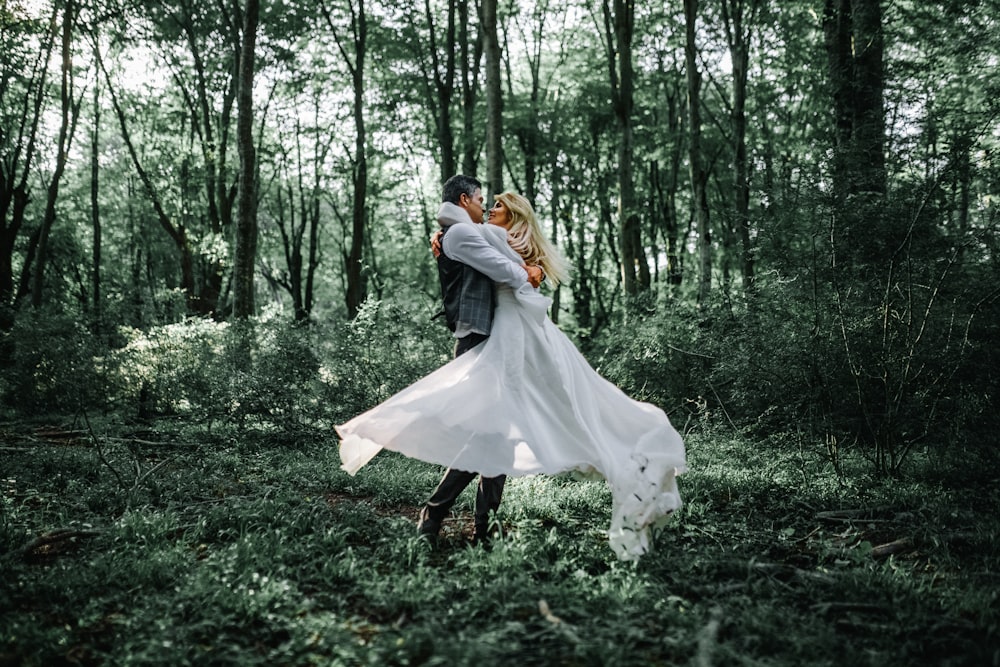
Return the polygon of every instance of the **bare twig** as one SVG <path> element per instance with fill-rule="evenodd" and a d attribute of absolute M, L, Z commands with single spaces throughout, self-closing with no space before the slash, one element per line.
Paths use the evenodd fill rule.
<path fill-rule="evenodd" d="M 115 477 L 121 489 L 126 490 L 127 486 L 118 470 L 112 465 L 105 455 L 101 441 L 96 435 L 90 422 L 86 411 L 83 411 L 83 418 L 87 426 L 87 429 L 90 435 L 99 459 L 107 468 L 109 468 Z"/>
<path fill-rule="evenodd" d="M 902 538 L 891 542 L 873 547 L 871 552 L 872 558 L 883 558 L 895 554 L 906 551 L 912 548 L 913 544 L 911 538 Z"/>

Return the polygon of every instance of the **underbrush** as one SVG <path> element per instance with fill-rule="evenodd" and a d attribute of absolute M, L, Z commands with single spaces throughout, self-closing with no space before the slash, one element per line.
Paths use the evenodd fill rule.
<path fill-rule="evenodd" d="M 685 505 L 655 538 L 655 550 L 634 564 L 616 561 L 603 533 L 610 519 L 610 496 L 602 482 L 543 476 L 509 480 L 500 518 L 504 531 L 491 550 L 470 546 L 472 488 L 462 496 L 436 550 L 416 538 L 413 517 L 440 477 L 440 468 L 384 452 L 352 478 L 340 471 L 334 440 L 274 445 L 274 435 L 173 430 L 166 422 L 155 432 L 106 438 L 101 452 L 88 433 L 5 433 L 0 524 L 0 664 L 233 665 L 1000 665 L 996 562 L 998 519 L 985 509 L 1000 502 L 995 480 L 976 478 L 965 489 L 929 475 L 903 483 L 866 479 L 863 461 L 838 478 L 824 461 L 789 449 L 707 432 L 687 435 L 690 472 L 680 479 Z"/>

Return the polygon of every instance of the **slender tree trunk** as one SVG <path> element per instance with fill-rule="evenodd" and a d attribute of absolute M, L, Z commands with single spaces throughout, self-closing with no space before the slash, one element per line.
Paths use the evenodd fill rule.
<path fill-rule="evenodd" d="M 354 188 L 353 216 L 351 249 L 348 258 L 348 293 L 347 302 L 349 317 L 353 320 L 367 296 L 366 276 L 363 269 L 363 255 L 367 217 L 367 183 L 366 130 L 364 112 L 364 71 L 367 27 L 365 9 L 363 0 L 359 0 L 356 18 L 357 27 L 355 41 L 355 66 L 353 70 L 354 88 L 354 116 L 356 131 L 353 184 Z"/>
<path fill-rule="evenodd" d="M 363 262 L 367 221 L 367 193 L 368 177 L 366 131 L 364 111 L 365 107 L 365 63 L 367 40 L 367 18 L 364 0 L 352 0 L 347 4 L 350 12 L 350 32 L 352 37 L 353 59 L 349 54 L 335 26 L 328 7 L 322 0 L 321 7 L 331 33 L 339 49 L 352 78 L 354 98 L 353 103 L 353 117 L 355 125 L 355 142 L 352 177 L 353 201 L 350 245 L 344 256 L 346 282 L 345 299 L 349 319 L 355 318 L 367 296 L 367 280 Z"/>
<path fill-rule="evenodd" d="M 761 0 L 749 0 L 750 6 L 746 7 L 746 0 L 723 0 L 722 11 L 733 70 L 732 79 L 733 92 L 732 119 L 734 163 L 734 222 L 741 244 L 741 272 L 744 291 L 750 293 L 754 278 L 754 256 L 750 232 L 748 159 L 746 138 L 747 132 L 746 109 L 750 36 L 751 27 L 744 27 L 746 18 L 752 24 Z"/>
<path fill-rule="evenodd" d="M 488 199 L 491 203 L 493 194 L 504 191 L 502 168 L 503 164 L 502 142 L 503 126 L 502 121 L 503 103 L 501 85 L 500 52 L 497 20 L 497 0 L 482 0 L 481 9 L 481 21 L 485 44 L 486 64 L 486 93 L 487 109 L 486 132 L 487 188 Z"/>
<path fill-rule="evenodd" d="M 226 80 L 220 109 L 212 98 L 214 91 L 211 73 L 206 65 L 204 40 L 199 41 L 198 28 L 206 14 L 205 7 L 188 0 L 180 3 L 172 18 L 184 36 L 193 67 L 194 83 L 191 90 L 184 89 L 184 96 L 193 122 L 197 126 L 192 128 L 199 143 L 201 165 L 197 172 L 201 176 L 206 205 L 204 217 L 212 234 L 224 236 L 234 229 L 233 221 L 238 187 L 238 175 L 234 183 L 228 180 L 227 157 L 229 150 L 229 134 L 238 83 L 242 28 L 241 10 L 238 2 L 220 3 L 212 9 L 221 15 L 225 30 L 218 30 L 217 34 L 232 54 L 232 68 Z M 217 310 L 225 275 L 225 261 L 221 258 L 203 257 L 204 268 L 194 289 L 193 309 L 198 313 L 209 314 Z M 184 79 L 176 77 L 179 86 L 185 86 Z"/>
<path fill-rule="evenodd" d="M 102 233 L 99 202 L 99 163 L 100 127 L 100 93 L 99 76 L 95 76 L 93 95 L 93 122 L 91 152 L 91 182 L 90 193 L 93 236 L 92 257 L 92 273 L 93 325 L 95 333 L 100 333 L 103 328 L 101 269 L 102 253 Z M 95 51 L 97 46 L 95 41 Z"/>
<path fill-rule="evenodd" d="M 698 237 L 700 277 L 697 296 L 699 304 L 704 304 L 708 299 L 711 289 L 712 256 L 712 242 L 707 195 L 707 184 L 708 176 L 704 168 L 701 141 L 700 95 L 701 77 L 697 65 L 696 27 L 698 8 L 698 0 L 684 0 L 686 32 L 686 64 L 688 88 L 689 144 L 689 155 L 693 200 Z"/>
<path fill-rule="evenodd" d="M 558 248 L 559 232 L 559 221 L 562 216 L 562 170 L 558 158 L 558 151 L 553 151 L 550 167 L 551 179 L 551 213 L 552 225 L 551 240 Z M 554 323 L 558 325 L 562 290 L 560 285 L 554 290 L 552 305 L 550 309 L 550 317 Z"/>
<path fill-rule="evenodd" d="M 455 90 L 456 68 L 456 49 L 452 47 L 456 42 L 456 0 L 448 0 L 447 8 L 446 31 L 444 44 L 445 58 L 443 67 L 440 59 L 433 8 L 430 0 L 424 0 L 424 11 L 428 34 L 428 58 L 420 57 L 419 61 L 427 84 L 429 102 L 435 122 L 440 159 L 440 179 L 442 184 L 454 173 L 456 167 L 454 134 L 452 128 L 452 99 Z M 429 59 L 429 69 L 425 64 Z"/>
<path fill-rule="evenodd" d="M 470 60 L 469 25 L 468 2 L 459 1 L 458 6 L 458 15 L 459 51 L 461 70 L 462 104 L 462 144 L 463 148 L 462 173 L 476 178 L 480 140 L 475 121 L 475 107 L 479 88 L 476 84 L 477 73 L 480 67 L 483 51 L 483 32 L 481 26 L 477 29 Z"/>
<path fill-rule="evenodd" d="M 67 156 L 72 131 L 79 108 L 79 102 L 74 108 L 73 99 L 71 47 L 73 26 L 75 22 L 76 9 L 72 0 L 67 0 L 63 10 L 62 33 L 61 84 L 60 88 L 61 114 L 60 127 L 57 142 L 57 153 L 54 171 L 48 189 L 45 210 L 40 230 L 35 260 L 31 302 L 33 307 L 37 308 L 41 306 L 43 301 L 44 275 L 47 261 L 49 236 L 55 220 L 55 210 L 61 178 L 66 166 Z"/>
<path fill-rule="evenodd" d="M 32 257 L 37 241 L 36 237 L 32 237 L 22 268 L 22 280 L 15 286 L 13 256 L 19 235 L 22 228 L 29 199 L 29 180 L 32 173 L 32 161 L 35 156 L 35 144 L 45 96 L 49 61 L 56 41 L 58 14 L 58 8 L 53 6 L 50 25 L 27 80 L 26 90 L 20 105 L 22 112 L 16 120 L 19 129 L 9 151 L 5 151 L 1 158 L 6 167 L 0 170 L 0 330 L 7 331 L 13 326 L 16 303 L 29 292 L 30 286 L 24 277 L 31 267 Z"/>
<path fill-rule="evenodd" d="M 103 75 L 112 105 L 119 123 L 123 140 L 137 174 L 152 205 L 161 226 L 172 240 L 178 249 L 182 288 L 185 293 L 189 311 L 198 312 L 195 290 L 194 264 L 192 251 L 185 227 L 175 225 L 167 213 L 148 173 L 142 165 L 128 129 L 126 117 L 112 85 L 110 76 L 97 52 L 97 63 Z"/>
<path fill-rule="evenodd" d="M 613 99 L 619 132 L 618 169 L 619 200 L 618 205 L 619 233 L 623 286 L 626 294 L 635 294 L 648 288 L 650 284 L 649 268 L 643 248 L 639 210 L 635 195 L 633 114 L 634 108 L 634 69 L 632 61 L 632 45 L 634 34 L 635 0 L 614 0 L 613 35 L 615 48 L 609 55 Z M 606 23 L 608 7 L 605 1 L 604 6 Z"/>
<path fill-rule="evenodd" d="M 240 164 L 236 243 L 233 280 L 233 317 L 239 320 L 251 317 L 255 312 L 254 283 L 257 237 L 256 156 L 252 130 L 253 118 L 253 91 L 256 37 L 259 17 L 259 0 L 247 0 L 244 16 L 243 33 L 239 67 L 237 136 Z"/>
<path fill-rule="evenodd" d="M 663 207 L 664 227 L 663 232 L 666 239 L 667 263 L 667 280 L 669 285 L 681 285 L 683 281 L 683 272 L 682 255 L 679 250 L 679 218 L 677 208 L 677 192 L 679 187 L 684 129 L 683 124 L 680 83 L 668 90 L 667 97 L 667 126 L 673 147 L 670 154 L 669 168 L 666 177 L 660 181 L 660 197 Z"/>

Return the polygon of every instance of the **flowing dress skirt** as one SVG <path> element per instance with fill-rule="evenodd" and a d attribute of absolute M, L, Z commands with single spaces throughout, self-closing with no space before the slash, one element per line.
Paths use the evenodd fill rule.
<path fill-rule="evenodd" d="M 516 476 L 573 471 L 604 476 L 611 488 L 613 504 L 609 543 L 621 560 L 634 560 L 649 549 L 649 529 L 682 505 L 675 478 L 686 469 L 684 444 L 663 410 L 651 404 L 633 400 L 591 367 L 570 340 L 545 316 L 551 300 L 526 285 L 516 292 L 503 286 L 497 288 L 497 304 L 492 332 L 487 341 L 457 358 L 368 411 L 337 427 L 342 467 L 352 476 L 384 447 L 416 459 L 489 476 L 503 475 Z"/>

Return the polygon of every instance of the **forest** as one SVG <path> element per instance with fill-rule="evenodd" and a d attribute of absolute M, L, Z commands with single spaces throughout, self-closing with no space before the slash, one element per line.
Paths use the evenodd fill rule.
<path fill-rule="evenodd" d="M 1000 0 L 426 0 L 408 5 L 386 0 L 0 0 L 0 567 L 0 665 L 101 664 L 901 664 L 1000 665 L 998 586 L 1000 369 Z M 572 269 L 567 283 L 542 288 L 553 300 L 550 316 L 600 373 L 632 397 L 661 407 L 686 439 L 690 472 L 680 479 L 684 506 L 658 536 L 656 550 L 634 567 L 616 563 L 599 536 L 607 515 L 607 490 L 597 483 L 560 477 L 516 479 L 504 499 L 504 543 L 487 553 L 466 545 L 471 498 L 463 502 L 442 548 L 432 551 L 412 538 L 415 512 L 437 480 L 438 468 L 385 453 L 353 479 L 338 469 L 336 426 L 450 360 L 454 340 L 439 318 L 441 292 L 430 243 L 444 180 L 457 172 L 480 178 L 488 199 L 509 189 L 527 197 Z"/>

